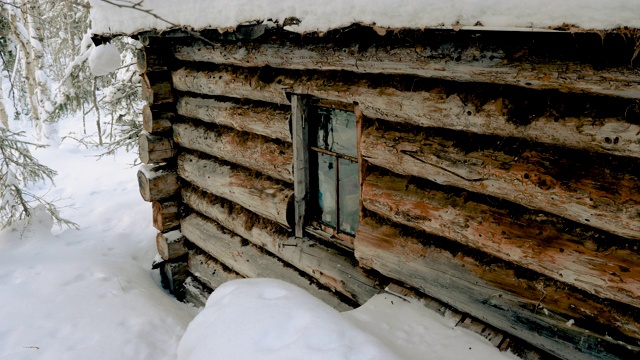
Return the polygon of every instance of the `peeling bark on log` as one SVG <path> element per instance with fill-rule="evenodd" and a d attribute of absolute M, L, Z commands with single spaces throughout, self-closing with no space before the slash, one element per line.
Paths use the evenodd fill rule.
<path fill-rule="evenodd" d="M 184 298 L 185 302 L 189 303 L 199 308 L 203 308 L 212 292 L 213 291 L 204 285 L 193 276 L 188 276 L 183 285 L 184 287 Z"/>
<path fill-rule="evenodd" d="M 187 262 L 189 271 L 200 281 L 202 282 L 213 290 L 228 281 L 245 278 L 243 276 L 225 266 L 217 260 L 208 255 L 203 252 L 191 250 L 189 253 Z"/>
<path fill-rule="evenodd" d="M 138 143 L 139 145 L 139 157 L 142 163 L 147 164 L 154 164 L 165 163 L 171 160 L 175 155 L 175 151 L 172 139 L 162 136 L 157 136 L 144 132 L 140 134 Z"/>
<path fill-rule="evenodd" d="M 297 238 L 292 236 L 273 223 L 261 219 L 239 206 L 193 188 L 183 188 L 182 193 L 183 201 L 194 210 L 211 218 L 226 228 L 277 256 L 312 277 L 324 285 L 362 304 L 381 291 L 375 281 L 366 275 L 351 258 L 306 238 Z"/>
<path fill-rule="evenodd" d="M 420 46 L 387 48 L 387 45 L 367 47 L 364 51 L 357 44 L 347 48 L 341 45 L 329 44 L 300 45 L 289 43 L 285 45 L 276 44 L 244 43 L 240 45 L 217 42 L 216 47 L 200 42 L 187 46 L 177 46 L 175 55 L 179 60 L 194 61 L 248 67 L 270 67 L 300 70 L 309 69 L 347 71 L 367 73 L 403 74 L 465 82 L 482 82 L 521 86 L 533 89 L 556 89 L 566 92 L 579 92 L 612 95 L 633 98 L 640 98 L 640 75 L 636 70 L 623 68 L 598 70 L 589 65 L 567 62 L 536 64 L 529 62 L 515 62 L 501 59 L 499 54 L 493 53 L 478 54 L 475 49 L 467 49 L 466 53 L 461 54 L 459 61 L 453 61 L 439 53 L 426 50 Z"/>
<path fill-rule="evenodd" d="M 433 189 L 422 189 L 400 177 L 372 174 L 367 177 L 362 190 L 363 203 L 366 208 L 396 222 L 442 236 L 545 275 L 602 297 L 640 307 L 640 256 L 626 239 L 613 239 L 588 228 L 570 230 L 572 225 L 562 219 L 532 211 L 492 207 L 475 201 L 467 195 L 446 193 Z"/>
<path fill-rule="evenodd" d="M 137 174 L 139 188 L 141 196 L 145 201 L 150 202 L 156 201 L 168 198 L 177 193 L 179 188 L 178 177 L 175 170 L 167 169 L 161 166 L 142 165 Z"/>
<path fill-rule="evenodd" d="M 174 102 L 174 96 L 170 73 L 166 72 L 160 72 L 156 73 L 147 73 L 141 75 L 141 98 L 149 104 L 161 104 Z"/>
<path fill-rule="evenodd" d="M 444 250 L 428 238 L 409 237 L 400 233 L 397 229 L 368 218 L 361 222 L 355 241 L 356 256 L 363 265 L 377 270 L 389 277 L 400 280 L 434 297 L 499 329 L 522 339 L 562 359 L 633 359 L 640 349 L 634 344 L 626 344 L 579 328 L 583 323 L 602 332 L 601 323 L 638 338 L 639 331 L 636 312 L 631 316 L 623 314 L 611 304 L 602 304 L 591 302 L 579 293 L 564 288 L 561 284 L 555 285 L 550 281 L 523 279 L 516 268 L 508 267 L 498 261 L 480 262 L 464 252 Z M 576 321 L 574 326 L 566 325 L 567 317 Z M 545 309 L 562 312 L 554 315 Z"/>
<path fill-rule="evenodd" d="M 176 201 L 169 201 L 163 202 L 156 201 L 152 202 L 153 220 L 153 226 L 159 231 L 164 232 L 172 230 L 179 226 L 180 220 L 179 203 Z"/>
<path fill-rule="evenodd" d="M 499 197 L 531 208 L 545 211 L 622 236 L 640 239 L 640 188 L 639 176 L 627 173 L 634 169 L 635 159 L 610 159 L 572 150 L 543 148 L 532 144 L 515 143 L 510 139 L 481 138 L 462 133 L 449 133 L 444 136 L 436 131 L 420 131 L 414 129 L 399 131 L 371 127 L 365 130 L 360 144 L 362 153 L 368 162 L 400 174 L 422 177 L 444 185 L 455 186 L 467 190 Z M 613 168 L 613 163 L 622 163 L 617 170 Z"/>
<path fill-rule="evenodd" d="M 281 104 L 289 103 L 285 91 L 300 94 L 307 94 L 325 99 L 346 102 L 357 102 L 363 116 L 428 127 L 438 127 L 506 137 L 519 137 L 534 141 L 618 155 L 640 157 L 640 126 L 625 121 L 618 117 L 591 118 L 583 113 L 578 117 L 554 115 L 554 109 L 540 115 L 517 108 L 523 104 L 512 105 L 512 112 L 524 113 L 526 124 L 522 124 L 505 115 L 508 99 L 492 98 L 475 105 L 465 100 L 474 94 L 449 94 L 441 88 L 435 87 L 427 91 L 417 90 L 399 90 L 392 86 L 382 87 L 370 81 L 349 79 L 341 80 L 338 76 L 300 72 L 275 74 L 272 69 L 239 69 L 220 67 L 217 71 L 201 72 L 183 68 L 172 73 L 174 85 L 179 90 L 257 100 Z"/>
<path fill-rule="evenodd" d="M 187 238 L 191 242 L 243 276 L 251 278 L 274 278 L 283 280 L 298 286 L 304 289 L 327 304 L 341 311 L 352 309 L 351 307 L 341 301 L 334 293 L 319 286 L 305 278 L 296 270 L 283 264 L 278 258 L 264 253 L 256 246 L 226 230 L 217 224 L 197 214 L 192 214 L 182 221 L 181 230 Z"/>
<path fill-rule="evenodd" d="M 174 116 L 172 113 L 155 110 L 152 110 L 148 104 L 145 104 L 142 109 L 142 125 L 143 129 L 149 133 L 154 134 L 160 134 L 168 132 L 172 129 L 172 123 Z"/>
<path fill-rule="evenodd" d="M 293 195 L 293 189 L 283 183 L 263 177 L 257 177 L 246 170 L 225 165 L 213 159 L 206 159 L 184 152 L 178 159 L 178 172 L 180 176 L 189 182 L 211 193 L 239 204 L 257 214 L 265 217 L 278 223 L 287 229 L 291 229 L 288 220 L 288 212 L 289 204 Z"/>
<path fill-rule="evenodd" d="M 291 142 L 291 134 L 289 130 L 289 122 L 290 112 L 276 106 L 258 105 L 250 105 L 239 103 L 218 101 L 213 99 L 207 99 L 184 97 L 179 99 L 177 106 L 177 110 L 178 114 L 187 117 L 234 128 L 238 130 L 263 135 L 268 137 L 282 140 L 287 142 Z"/>
<path fill-rule="evenodd" d="M 156 242 L 158 253 L 164 260 L 171 260 L 177 258 L 186 254 L 187 250 L 184 243 L 184 238 L 179 230 L 175 230 L 167 232 L 161 233 L 163 232 L 158 233 L 156 237 Z"/>
<path fill-rule="evenodd" d="M 273 178 L 291 183 L 293 182 L 292 169 L 292 149 L 290 144 L 272 140 L 261 136 L 237 131 L 230 128 L 221 127 L 211 130 L 205 127 L 187 123 L 178 123 L 173 126 L 174 141 L 182 147 L 202 152 L 244 167 L 260 172 Z"/>

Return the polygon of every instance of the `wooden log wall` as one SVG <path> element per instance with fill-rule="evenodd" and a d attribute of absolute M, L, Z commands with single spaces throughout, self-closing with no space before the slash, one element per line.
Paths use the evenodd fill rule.
<path fill-rule="evenodd" d="M 153 202 L 153 222 L 160 232 L 156 240 L 161 257 L 169 263 L 186 263 L 187 277 L 180 273 L 184 297 L 202 306 L 208 293 L 225 281 L 241 277 L 274 276 L 299 285 L 340 310 L 358 306 L 392 282 L 462 313 L 460 323 L 484 335 L 502 349 L 522 340 L 538 349 L 543 358 L 588 359 L 626 359 L 640 357 L 640 67 L 629 62 L 636 50 L 620 35 L 452 31 L 406 31 L 375 33 L 370 28 L 355 26 L 319 36 L 292 35 L 281 29 L 246 29 L 232 33 L 205 32 L 206 44 L 181 32 L 142 36 L 145 47 L 138 56 L 144 79 L 143 133 L 140 137 L 141 160 L 147 164 L 138 174 L 142 197 Z M 343 249 L 299 225 L 306 207 L 297 188 L 295 170 L 308 168 L 297 154 L 297 121 L 303 121 L 305 97 L 352 104 L 363 120 L 358 131 L 361 186 L 361 219 L 353 244 Z"/>

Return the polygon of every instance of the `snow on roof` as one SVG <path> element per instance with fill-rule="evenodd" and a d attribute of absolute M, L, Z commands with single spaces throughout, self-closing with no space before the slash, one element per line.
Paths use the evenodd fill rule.
<path fill-rule="evenodd" d="M 92 28 L 94 34 L 132 34 L 147 30 L 163 30 L 181 27 L 188 27 L 196 30 L 205 29 L 232 30 L 239 25 L 269 20 L 283 24 L 285 19 L 294 17 L 300 20 L 300 24 L 287 26 L 287 30 L 303 33 L 336 29 L 358 23 L 386 28 L 459 28 L 473 27 L 487 29 L 510 29 L 515 30 L 538 29 L 550 29 L 567 24 L 577 28 L 589 30 L 607 30 L 622 27 L 640 28 L 640 0 L 407 0 L 399 2 L 395 0 L 184 0 L 142 0 L 138 9 L 149 10 L 155 17 L 146 12 L 112 5 L 115 3 L 129 8 L 140 1 L 122 0 L 90 0 Z"/>

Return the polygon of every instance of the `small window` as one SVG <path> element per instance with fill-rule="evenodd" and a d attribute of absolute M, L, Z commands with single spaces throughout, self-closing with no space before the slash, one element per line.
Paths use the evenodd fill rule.
<path fill-rule="evenodd" d="M 328 107 L 312 106 L 307 109 L 310 132 L 309 136 L 310 184 L 310 202 L 309 206 L 312 213 L 311 219 L 333 230 L 332 232 L 347 234 L 354 237 L 359 224 L 360 198 L 358 152 L 357 144 L 358 136 L 357 120 L 354 112 Z"/>

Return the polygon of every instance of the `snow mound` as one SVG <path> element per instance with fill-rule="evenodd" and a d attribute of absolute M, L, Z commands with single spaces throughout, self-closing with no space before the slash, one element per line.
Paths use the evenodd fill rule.
<path fill-rule="evenodd" d="M 99 45 L 92 50 L 88 60 L 91 72 L 95 76 L 99 76 L 106 75 L 118 69 L 121 65 L 121 58 L 118 49 L 113 44 L 109 43 L 107 44 Z"/>
<path fill-rule="evenodd" d="M 465 360 L 472 357 L 477 360 L 517 359 L 514 355 L 500 352 L 481 336 L 455 326 L 455 320 L 445 318 L 426 308 L 418 302 L 410 302 L 390 294 L 379 294 L 357 309 L 342 313 L 338 312 L 298 287 L 279 280 L 269 279 L 242 279 L 228 282 L 219 287 L 210 297 L 205 307 L 190 324 L 178 347 L 178 360 L 226 359 L 243 360 L 329 359 L 334 360 L 389 360 L 400 359 L 411 360 L 434 359 Z"/>

